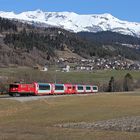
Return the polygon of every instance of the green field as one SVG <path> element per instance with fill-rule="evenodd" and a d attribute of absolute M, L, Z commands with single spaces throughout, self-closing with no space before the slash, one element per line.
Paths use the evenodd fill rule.
<path fill-rule="evenodd" d="M 134 80 L 136 80 L 140 79 L 140 71 L 136 71 L 120 70 L 101 70 L 90 72 L 67 72 L 69 73 L 61 72 L 56 72 L 53 70 L 52 72 L 51 70 L 47 72 L 42 72 L 38 70 L 35 70 L 31 68 L 24 67 L 21 67 L 17 68 L 0 68 L 0 76 L 7 76 L 13 80 L 13 81 L 15 80 L 19 81 L 20 79 L 24 79 L 26 83 L 27 82 L 33 81 L 54 82 L 56 79 L 56 82 L 60 82 L 67 83 L 71 82 L 72 83 L 105 83 L 109 81 L 111 76 L 115 76 L 114 77 L 116 80 L 121 79 L 123 79 L 126 74 L 129 73 L 133 76 Z"/>
<path fill-rule="evenodd" d="M 9 140 L 27 140 L 25 139 L 36 140 L 40 139 L 43 140 L 86 140 L 103 140 L 101 139 L 108 140 L 140 140 L 140 133 L 130 132 L 125 132 L 102 130 L 79 129 L 65 128 L 59 128 L 53 125 L 72 122 L 95 122 L 99 120 L 109 120 L 109 119 L 125 117 L 130 116 L 140 116 L 140 94 L 138 90 L 134 92 L 114 94 L 100 94 L 88 96 L 72 96 L 56 98 L 42 99 L 35 101 L 24 102 L 20 102 L 13 100 L 8 100 L 0 97 L 0 139 Z"/>

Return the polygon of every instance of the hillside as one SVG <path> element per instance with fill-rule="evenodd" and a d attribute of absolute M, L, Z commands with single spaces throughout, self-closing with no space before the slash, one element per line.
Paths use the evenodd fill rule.
<path fill-rule="evenodd" d="M 47 28 L 30 25 L 26 23 L 22 23 L 18 21 L 11 20 L 0 18 L 0 58 L 1 56 L 0 63 L 1 66 L 14 65 L 29 66 L 33 66 L 37 64 L 41 65 L 45 65 L 47 63 L 53 63 L 56 58 L 64 56 L 62 54 L 67 52 L 66 57 L 89 58 L 94 57 L 111 57 L 120 55 L 129 59 L 136 60 L 140 60 L 140 51 L 137 49 L 128 47 L 122 44 L 132 43 L 130 45 L 139 45 L 139 39 L 134 37 L 117 34 L 117 40 L 118 44 L 116 42 L 113 38 L 115 38 L 116 34 L 107 32 L 96 33 L 94 37 L 88 40 L 88 34 L 83 39 L 83 36 L 75 33 L 72 33 L 63 29 L 52 27 L 54 28 Z M 106 38 L 100 36 L 103 34 L 106 34 Z M 109 39 L 111 34 L 111 38 L 108 42 L 108 37 Z"/>
<path fill-rule="evenodd" d="M 109 44 L 128 44 L 128 45 L 130 44 L 134 46 L 135 45 L 139 46 L 140 49 L 140 38 L 135 37 L 127 35 L 124 35 L 114 32 L 109 31 L 103 32 L 104 31 L 96 33 L 86 32 L 81 32 L 77 33 L 78 35 L 84 39 L 86 39 L 93 42 L 96 42 L 108 45 Z"/>
<path fill-rule="evenodd" d="M 83 39 L 91 42 L 95 44 L 99 44 L 105 48 L 108 49 L 114 50 L 115 52 L 116 53 L 129 59 L 135 60 L 133 59 L 135 59 L 139 60 L 140 46 L 140 38 L 135 37 L 128 35 L 123 35 L 115 32 L 105 31 L 107 32 L 102 31 L 102 32 L 95 33 L 87 32 L 80 32 L 76 34 Z"/>

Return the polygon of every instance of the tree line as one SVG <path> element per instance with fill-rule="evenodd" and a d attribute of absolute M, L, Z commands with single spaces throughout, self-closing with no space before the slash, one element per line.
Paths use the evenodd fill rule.
<path fill-rule="evenodd" d="M 12 23 L 14 22 L 7 19 L 1 18 L 0 16 L 0 32 L 7 31 L 15 31 L 16 32 L 17 31 L 17 27 L 15 23 Z"/>
<path fill-rule="evenodd" d="M 123 81 L 116 81 L 114 77 L 112 76 L 109 81 L 107 91 L 110 92 L 126 91 L 133 91 L 134 89 L 134 83 L 133 78 L 131 74 L 127 73 L 124 77 Z"/>

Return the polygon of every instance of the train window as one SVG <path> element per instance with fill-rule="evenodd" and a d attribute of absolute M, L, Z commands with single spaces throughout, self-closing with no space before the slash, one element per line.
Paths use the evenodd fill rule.
<path fill-rule="evenodd" d="M 39 90 L 50 90 L 50 85 L 39 85 Z"/>
<path fill-rule="evenodd" d="M 18 88 L 19 85 L 10 85 L 10 88 Z"/>
<path fill-rule="evenodd" d="M 68 87 L 68 89 L 71 89 L 71 87 Z"/>
<path fill-rule="evenodd" d="M 83 90 L 83 86 L 78 86 L 78 90 Z"/>
<path fill-rule="evenodd" d="M 55 85 L 55 90 L 64 90 L 64 86 L 62 85 Z"/>
<path fill-rule="evenodd" d="M 75 86 L 71 87 L 74 89 L 72 90 L 75 90 Z"/>
<path fill-rule="evenodd" d="M 91 87 L 90 86 L 86 86 L 86 90 L 91 90 Z"/>
<path fill-rule="evenodd" d="M 93 86 L 93 90 L 97 90 L 97 87 L 95 86 Z"/>

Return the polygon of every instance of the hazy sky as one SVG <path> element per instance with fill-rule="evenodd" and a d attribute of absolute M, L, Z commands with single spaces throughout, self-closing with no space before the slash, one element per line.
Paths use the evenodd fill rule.
<path fill-rule="evenodd" d="M 124 20 L 140 22 L 140 0 L 0 0 L 0 11 L 13 11 L 16 13 L 22 12 L 24 11 L 40 9 L 44 11 L 53 12 L 69 11 L 78 13 L 79 14 L 96 14 L 101 13 L 99 14 L 105 13 L 109 13 L 118 18 Z"/>

